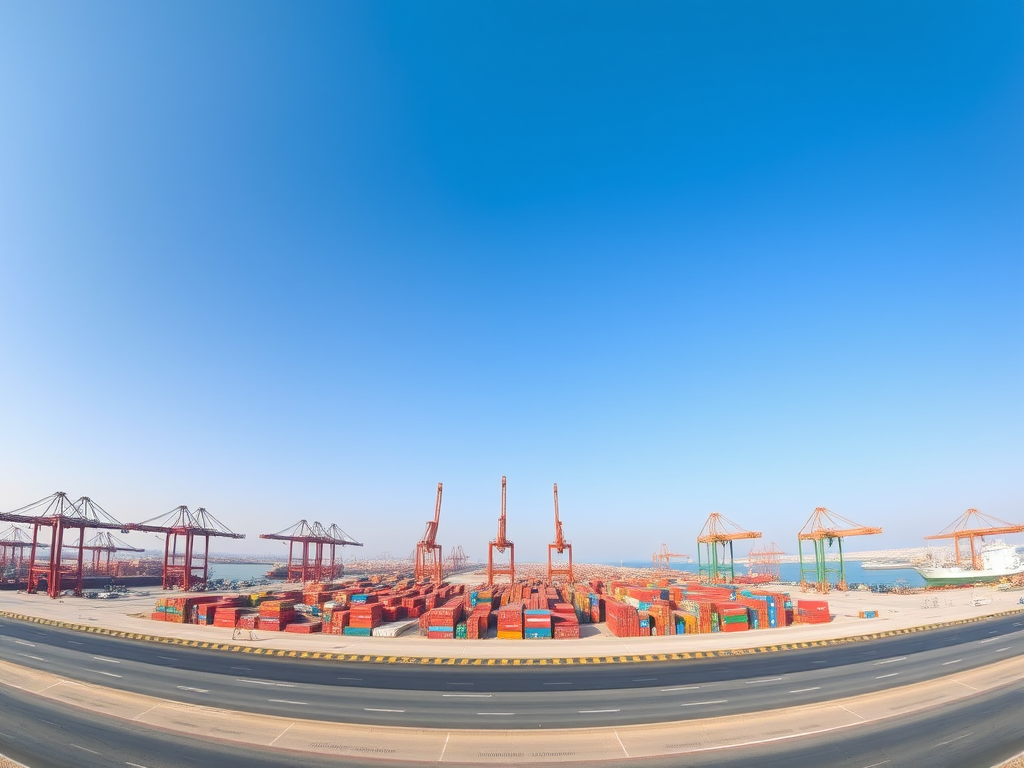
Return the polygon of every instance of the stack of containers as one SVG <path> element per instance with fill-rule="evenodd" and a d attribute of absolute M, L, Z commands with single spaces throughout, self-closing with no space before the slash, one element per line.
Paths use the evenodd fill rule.
<path fill-rule="evenodd" d="M 294 600 L 263 600 L 259 607 L 259 629 L 269 631 L 281 631 L 291 621 L 295 620 Z"/>
<path fill-rule="evenodd" d="M 240 615 L 236 626 L 241 629 L 248 630 L 254 630 L 258 628 L 259 619 L 259 615 L 256 611 Z"/>
<path fill-rule="evenodd" d="M 456 625 L 460 623 L 463 615 L 463 601 L 461 597 L 456 597 L 449 600 L 442 606 L 432 609 L 428 614 L 428 624 L 427 637 L 433 639 L 454 639 L 456 635 Z M 465 629 L 463 629 L 463 637 L 465 637 Z"/>
<path fill-rule="evenodd" d="M 490 615 L 492 609 L 489 600 L 486 602 L 478 602 L 467 619 L 467 638 L 472 639 L 482 639 L 486 638 Z"/>
<path fill-rule="evenodd" d="M 607 625 L 612 634 L 618 637 L 635 637 L 640 636 L 640 621 L 637 609 L 630 604 L 617 600 L 606 598 L 603 601 Z"/>
<path fill-rule="evenodd" d="M 364 636 L 372 636 L 372 629 L 382 624 L 383 606 L 378 602 L 363 602 L 353 603 L 349 611 L 348 624 L 343 630 L 343 635 Z"/>
<path fill-rule="evenodd" d="M 796 600 L 796 619 L 801 623 L 827 623 L 831 621 L 831 617 L 827 601 L 813 600 Z"/>
<path fill-rule="evenodd" d="M 550 610 L 546 608 L 527 608 L 524 610 L 523 629 L 523 635 L 525 639 L 552 639 L 552 614 Z"/>
<path fill-rule="evenodd" d="M 401 605 L 405 609 L 407 618 L 420 618 L 425 612 L 425 597 L 418 596 L 409 596 L 402 598 Z"/>
<path fill-rule="evenodd" d="M 213 626 L 225 628 L 233 628 L 237 626 L 240 620 L 243 615 L 253 615 L 251 609 L 236 606 L 234 607 L 217 607 L 213 615 Z"/>
<path fill-rule="evenodd" d="M 719 617 L 722 632 L 746 631 L 749 627 L 749 613 L 752 609 L 748 606 L 735 602 L 720 602 L 715 604 L 716 611 Z"/>
<path fill-rule="evenodd" d="M 351 611 L 346 609 L 336 608 L 331 612 L 330 625 L 325 629 L 329 634 L 338 635 L 344 634 L 344 630 L 348 625 Z"/>
<path fill-rule="evenodd" d="M 573 605 L 566 603 L 556 603 L 552 609 L 552 631 L 554 639 L 570 639 L 579 638 L 580 634 L 580 623 Z"/>
<path fill-rule="evenodd" d="M 669 600 L 658 599 L 651 602 L 647 610 L 649 616 L 650 624 L 651 634 L 660 636 L 671 635 L 675 635 L 675 621 L 672 615 L 672 609 Z"/>
<path fill-rule="evenodd" d="M 284 628 L 286 632 L 306 634 L 317 633 L 322 631 L 323 625 L 321 619 L 308 619 L 304 617 L 299 620 L 289 623 Z"/>
<path fill-rule="evenodd" d="M 501 606 L 498 611 L 497 626 L 497 638 L 502 639 L 522 639 L 524 630 L 523 619 L 524 603 L 517 601 Z"/>

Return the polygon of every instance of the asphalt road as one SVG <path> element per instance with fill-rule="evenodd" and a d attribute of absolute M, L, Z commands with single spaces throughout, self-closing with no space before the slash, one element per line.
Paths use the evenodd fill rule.
<path fill-rule="evenodd" d="M 824 701 L 920 682 L 1024 653 L 1024 617 L 1018 615 L 875 641 L 749 656 L 640 664 L 505 668 L 362 664 L 274 658 L 124 640 L 9 620 L 0 621 L 0 659 L 90 683 L 169 699 L 245 712 L 358 724 L 417 727 L 498 729 L 519 728 L 573 728 L 662 722 L 754 712 Z"/>
<path fill-rule="evenodd" d="M 928 766 L 932 768 L 990 768 L 1024 749 L 1024 730 L 1020 726 L 1020 714 L 1024 709 L 1024 686 L 1016 684 L 913 715 L 831 733 L 715 751 L 660 758 L 643 758 L 644 767 L 701 766 L 719 768 L 791 768 L 795 766 L 824 766 L 842 768 L 867 768 L 871 766 Z M 318 768 L 325 767 L 378 768 L 383 764 L 372 760 L 253 748 L 172 734 L 77 709 L 71 709 L 33 695 L 0 687 L 0 752 L 33 768 L 108 768 L 113 765 L 134 768 L 184 768 L 190 766 L 217 766 L 221 768 Z M 619 761 L 601 763 L 609 766 L 635 764 L 641 761 Z M 387 762 L 396 768 L 417 763 Z"/>

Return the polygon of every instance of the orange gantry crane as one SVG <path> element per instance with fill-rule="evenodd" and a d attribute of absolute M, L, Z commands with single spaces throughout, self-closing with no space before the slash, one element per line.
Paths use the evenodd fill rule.
<path fill-rule="evenodd" d="M 781 558 L 785 553 L 774 541 L 766 546 L 753 546 L 748 555 L 748 579 L 767 582 L 778 582 L 781 577 Z"/>
<path fill-rule="evenodd" d="M 436 543 L 442 500 L 443 484 L 438 482 L 435 509 L 433 520 L 426 523 L 426 527 L 423 537 L 416 545 L 415 558 L 415 578 L 417 582 L 422 582 L 432 578 L 437 585 L 443 581 L 443 565 L 442 546 Z"/>
<path fill-rule="evenodd" d="M 979 571 L 983 566 L 981 556 L 974 539 L 992 535 L 1003 535 L 1024 532 L 1024 525 L 1010 523 L 985 514 L 975 508 L 970 508 L 938 534 L 923 537 L 928 540 L 952 539 L 954 543 L 954 553 L 957 566 L 964 567 L 967 555 L 962 546 L 966 541 L 969 547 L 970 567 Z"/>
<path fill-rule="evenodd" d="M 666 543 L 662 543 L 658 549 L 652 555 L 652 566 L 658 576 L 665 575 L 671 572 L 671 562 L 672 558 L 691 560 L 691 556 L 684 554 L 670 552 Z"/>
<path fill-rule="evenodd" d="M 326 527 L 317 521 L 311 523 L 303 519 L 289 528 L 273 534 L 261 534 L 259 538 L 289 542 L 289 553 L 286 571 L 286 581 L 295 583 L 326 582 L 339 578 L 344 572 L 344 565 L 337 553 L 337 546 L 364 546 L 346 533 L 335 524 Z M 295 555 L 295 544 L 301 545 L 300 551 L 301 559 Z"/>
<path fill-rule="evenodd" d="M 493 585 L 495 575 L 507 575 L 511 583 L 515 584 L 514 545 L 506 536 L 506 477 L 502 475 L 501 486 L 501 513 L 499 519 L 497 538 L 489 542 L 488 551 L 487 585 Z M 495 551 L 503 554 L 507 548 L 509 556 L 508 566 L 495 565 L 494 560 Z"/>
<path fill-rule="evenodd" d="M 733 542 L 736 540 L 761 538 L 761 532 L 747 531 L 718 512 L 712 512 L 698 536 L 698 575 L 700 579 L 712 583 L 735 581 L 735 569 L 733 553 Z M 704 546 L 705 557 L 701 559 L 701 545 Z M 721 557 L 718 549 L 721 548 Z"/>
<path fill-rule="evenodd" d="M 798 535 L 801 589 L 812 587 L 823 594 L 830 590 L 829 574 L 835 575 L 837 589 L 845 591 L 847 587 L 842 547 L 843 539 L 848 536 L 882 534 L 882 527 L 862 526 L 823 507 L 817 507 Z M 825 550 L 834 543 L 838 543 L 838 569 L 828 567 Z M 803 541 L 812 541 L 814 548 L 814 566 L 808 562 L 805 566 L 803 547 Z M 814 574 L 814 582 L 808 581 L 807 574 Z"/>
<path fill-rule="evenodd" d="M 572 544 L 564 539 L 562 524 L 559 517 L 558 493 L 557 482 L 554 486 L 555 541 L 548 544 L 548 561 L 547 578 L 549 585 L 555 582 L 554 576 L 560 576 L 567 577 L 569 584 L 574 582 L 573 567 Z M 556 551 L 559 555 L 568 552 L 568 564 L 562 565 L 553 563 L 553 555 Z"/>
<path fill-rule="evenodd" d="M 457 573 L 465 569 L 469 563 L 469 557 L 464 551 L 463 546 L 459 545 L 451 549 L 449 557 L 445 561 L 447 573 Z"/>

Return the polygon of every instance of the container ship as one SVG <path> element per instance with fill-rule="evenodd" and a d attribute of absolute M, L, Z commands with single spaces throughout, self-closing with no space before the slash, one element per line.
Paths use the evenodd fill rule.
<path fill-rule="evenodd" d="M 1024 560 L 1015 547 L 1000 541 L 996 541 L 983 546 L 979 553 L 980 568 L 965 567 L 954 563 L 927 565 L 915 565 L 914 569 L 924 578 L 928 586 L 951 586 L 978 583 L 996 582 L 1002 579 L 1024 574 Z"/>

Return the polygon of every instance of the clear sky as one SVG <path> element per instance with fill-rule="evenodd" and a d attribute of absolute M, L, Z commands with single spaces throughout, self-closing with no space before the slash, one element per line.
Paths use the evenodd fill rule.
<path fill-rule="evenodd" d="M 969 507 L 1024 523 L 1024 7 L 1020 2 L 473 2 L 219 3 L 5 3 L 0 6 L 0 509 L 11 510 L 58 490 L 90 496 L 121 521 L 142 521 L 182 504 L 205 507 L 248 540 L 213 547 L 223 551 L 278 551 L 256 537 L 307 519 L 338 524 L 376 553 L 409 554 L 432 512 L 437 481 L 446 485 L 439 541 L 481 558 L 496 530 L 501 475 L 508 475 L 509 531 L 521 559 L 541 559 L 553 532 L 550 484 L 558 482 L 563 521 L 578 561 L 647 558 L 661 542 L 688 554 L 709 512 L 718 511 L 795 553 L 797 532 L 817 505 L 886 532 L 848 547 L 918 546 Z"/>

